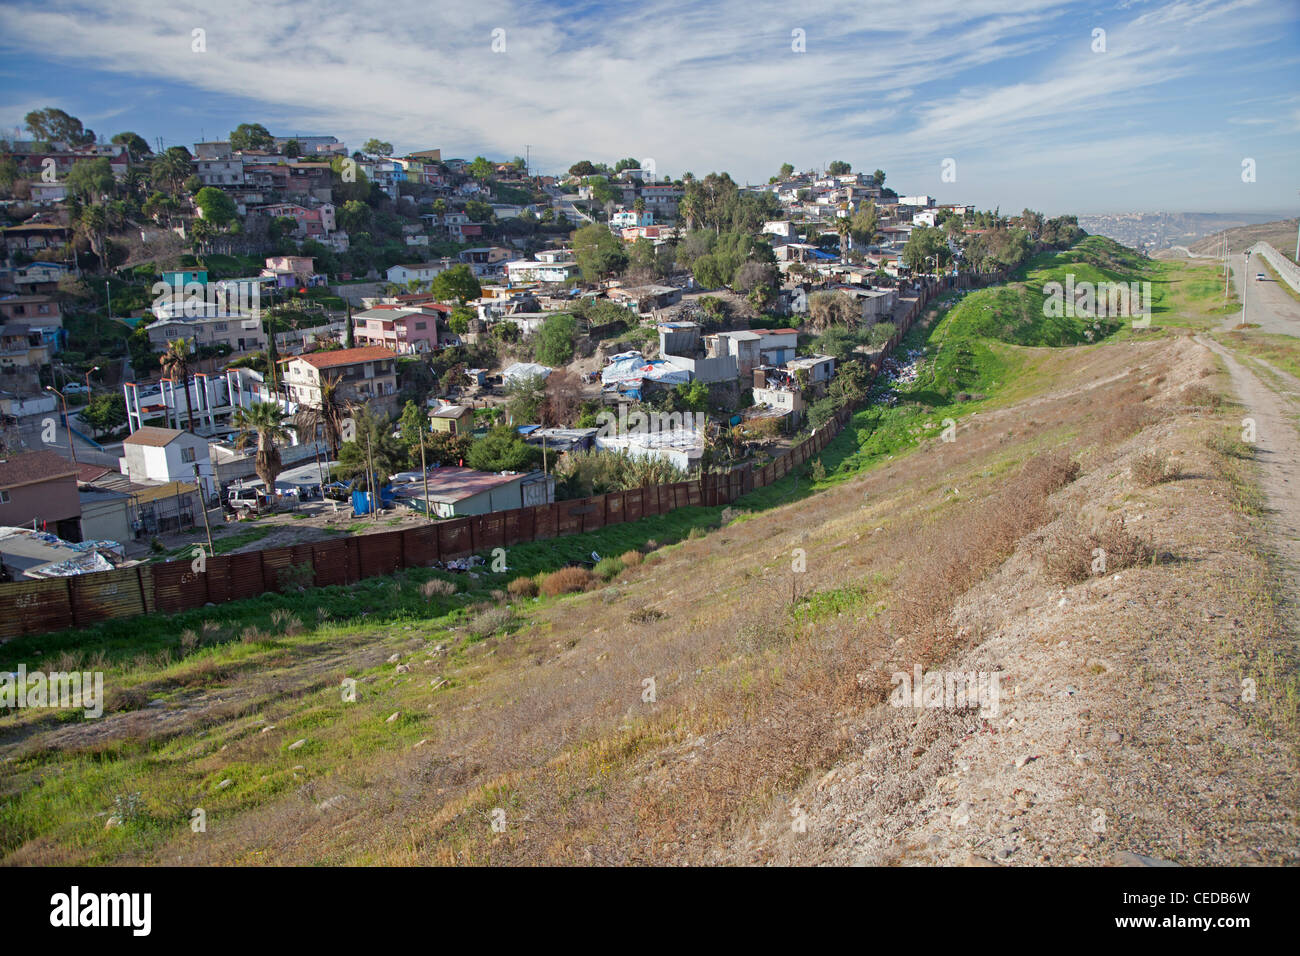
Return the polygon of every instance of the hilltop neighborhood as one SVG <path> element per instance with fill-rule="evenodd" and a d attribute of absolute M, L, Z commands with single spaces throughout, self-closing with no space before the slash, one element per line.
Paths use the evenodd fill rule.
<path fill-rule="evenodd" d="M 538 174 L 526 159 L 446 158 L 436 146 L 400 155 L 378 138 L 352 147 L 331 135 L 277 135 L 258 123 L 241 124 L 223 140 L 165 147 L 126 131 L 103 141 L 66 112 L 48 108 L 28 114 L 26 131 L 0 143 L 0 315 L 0 496 L 6 577 L 64 575 L 176 555 L 192 544 L 256 547 L 268 537 L 289 544 L 395 521 L 435 521 L 760 466 L 860 399 L 897 327 L 924 289 L 962 288 L 1012 269 L 1038 250 L 1068 246 L 1082 235 L 1074 218 L 1002 213 L 895 191 L 880 168 L 866 173 L 843 161 L 803 172 L 786 163 L 763 184 L 739 184 L 724 172 L 668 176 L 637 160 L 577 161 L 564 174 Z"/>

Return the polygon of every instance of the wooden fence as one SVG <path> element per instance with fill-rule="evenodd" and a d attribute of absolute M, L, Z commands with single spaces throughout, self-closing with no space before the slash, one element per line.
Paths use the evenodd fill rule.
<path fill-rule="evenodd" d="M 190 558 L 68 577 L 0 584 L 0 642 L 20 635 L 89 626 L 106 619 L 153 613 L 170 613 L 252 597 L 281 589 L 286 580 L 314 586 L 343 585 L 410 567 L 423 567 L 499 547 L 591 531 L 690 506 L 723 506 L 751 491 L 772 484 L 816 456 L 845 426 L 853 412 L 846 407 L 808 438 L 760 469 L 748 464 L 723 475 L 706 475 L 694 480 L 433 523 L 418 527 L 224 556 L 207 556 L 204 571 L 196 573 Z M 899 322 L 896 333 L 882 349 L 882 358 L 895 348 L 934 293 L 950 286 L 950 280 L 923 293 Z"/>

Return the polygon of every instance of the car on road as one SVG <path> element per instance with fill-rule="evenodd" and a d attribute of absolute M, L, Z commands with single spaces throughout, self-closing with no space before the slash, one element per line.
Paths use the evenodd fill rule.
<path fill-rule="evenodd" d="M 63 392 L 71 394 L 88 394 L 91 390 L 84 385 L 74 383 L 63 386 Z"/>
<path fill-rule="evenodd" d="M 1266 281 L 1267 277 L 1265 273 L 1256 273 L 1256 281 Z"/>

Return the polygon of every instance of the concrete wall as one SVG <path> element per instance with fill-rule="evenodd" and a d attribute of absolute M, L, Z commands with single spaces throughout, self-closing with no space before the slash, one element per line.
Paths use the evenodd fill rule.
<path fill-rule="evenodd" d="M 0 526 L 30 527 L 34 518 L 52 523 L 79 516 L 81 508 L 75 476 L 40 482 L 7 489 L 9 502 L 0 504 Z"/>
<path fill-rule="evenodd" d="M 1250 248 L 1250 252 L 1261 255 L 1273 268 L 1283 280 L 1295 290 L 1300 292 L 1300 268 L 1272 246 L 1266 243 L 1259 243 Z M 1253 281 L 1253 276 L 1243 276 L 1243 281 Z"/>

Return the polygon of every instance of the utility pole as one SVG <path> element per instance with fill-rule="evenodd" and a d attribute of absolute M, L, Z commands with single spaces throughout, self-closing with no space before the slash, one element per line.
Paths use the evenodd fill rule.
<path fill-rule="evenodd" d="M 367 484 L 370 497 L 370 503 L 373 520 L 378 521 L 377 502 L 377 496 L 375 486 L 377 478 L 374 472 L 373 458 L 370 431 L 367 427 L 366 440 L 367 438 L 367 452 L 368 476 Z"/>
<path fill-rule="evenodd" d="M 421 424 L 419 431 L 421 455 L 421 460 L 424 494 L 424 501 L 426 513 L 426 520 L 431 522 L 432 518 L 430 508 L 428 481 L 428 472 L 425 453 L 425 444 L 423 434 L 423 428 Z"/>
<path fill-rule="evenodd" d="M 210 525 L 208 515 L 208 507 L 200 474 L 199 466 L 196 462 L 194 465 L 194 473 L 198 490 L 200 503 L 200 508 L 203 515 L 209 554 L 215 556 L 215 552 L 213 544 Z"/>

